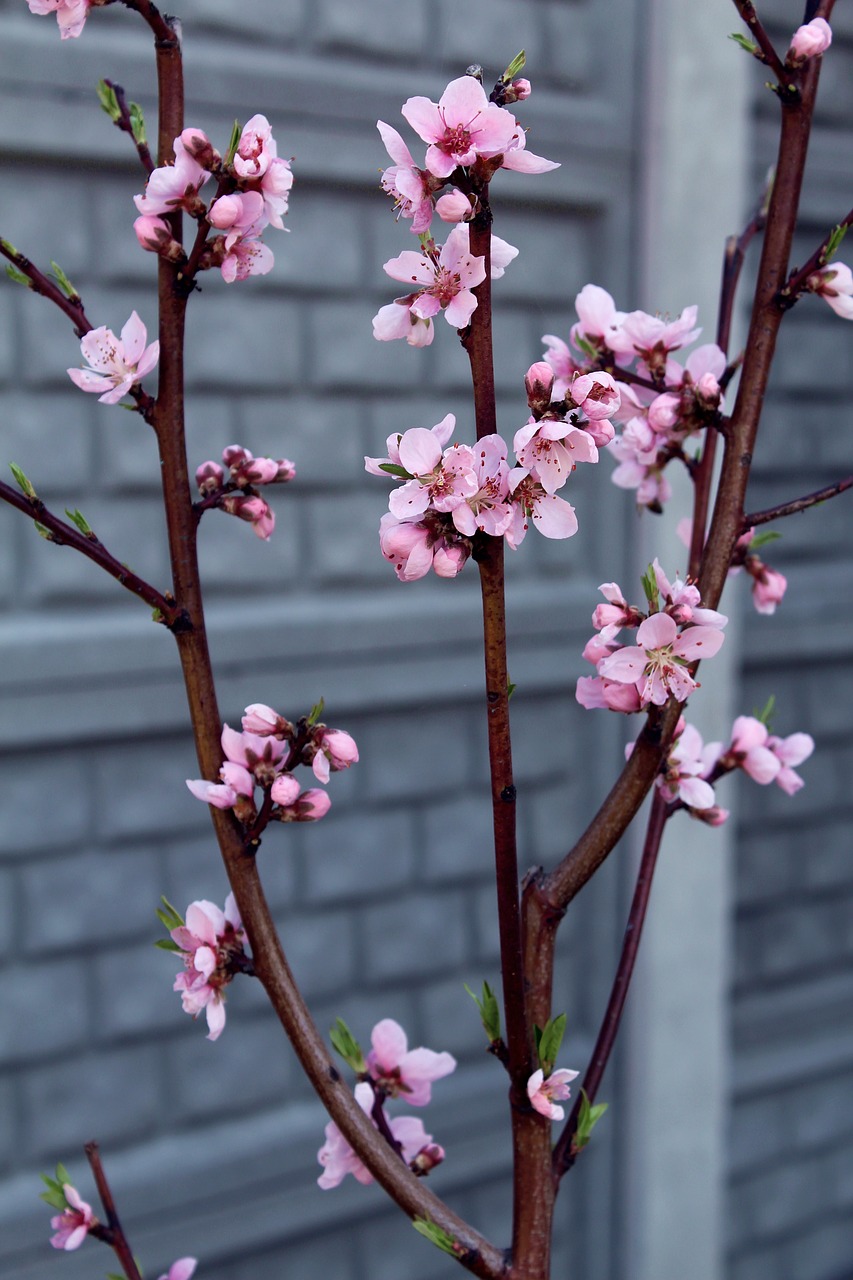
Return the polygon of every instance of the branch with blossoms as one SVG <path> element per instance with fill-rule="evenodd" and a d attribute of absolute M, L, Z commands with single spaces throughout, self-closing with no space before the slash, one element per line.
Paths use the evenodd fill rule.
<path fill-rule="evenodd" d="M 184 323 L 201 272 L 218 268 L 226 283 L 239 285 L 275 266 L 264 232 L 283 228 L 293 180 L 264 114 L 253 115 L 218 151 L 201 128 L 185 126 L 180 43 L 175 24 L 147 0 L 121 0 L 154 35 L 160 105 L 157 164 L 147 155 L 142 115 L 112 81 L 102 81 L 101 104 L 135 146 L 147 176 L 133 227 L 139 245 L 158 259 L 159 336 L 152 344 L 135 310 L 119 334 L 88 322 L 79 296 L 58 268 L 52 281 L 4 240 L 13 279 L 59 305 L 77 330 L 86 367 L 67 370 L 73 385 L 110 407 L 129 397 L 158 437 L 172 588 L 162 594 L 121 567 L 76 512 L 68 526 L 47 510 L 22 472 L 20 493 L 0 483 L 0 498 L 38 523 L 40 533 L 84 553 L 155 608 L 176 636 L 201 776 L 186 785 L 207 806 L 232 890 L 223 907 L 200 897 L 182 914 L 165 898 L 157 914 L 168 935 L 156 944 L 181 960 L 174 988 L 192 1018 L 204 1017 L 211 1042 L 225 1031 L 227 987 L 238 977 L 259 980 L 329 1118 L 319 1156 L 321 1189 L 334 1189 L 350 1174 L 361 1184 L 377 1181 L 425 1237 L 477 1276 L 499 1280 L 547 1280 L 556 1191 L 606 1112 L 598 1098 L 629 991 L 664 829 L 678 812 L 715 827 L 727 820 L 715 786 L 736 770 L 793 795 L 803 783 L 796 770 L 815 747 L 808 733 L 773 734 L 768 717 L 737 717 L 728 743 L 705 743 L 683 713 L 698 689 L 698 663 L 720 652 L 728 618 L 717 608 L 728 577 L 745 570 L 757 612 L 770 615 L 783 601 L 787 581 L 758 555 L 771 536 L 755 528 L 846 491 L 850 478 L 767 511 L 745 515 L 747 484 L 778 330 L 793 301 L 811 291 L 850 320 L 853 276 L 833 260 L 851 215 L 829 233 L 804 268 L 792 272 L 789 261 L 822 55 L 831 47 L 831 0 L 795 32 L 784 58 L 775 48 L 753 4 L 734 0 L 752 35 L 738 42 L 776 74 L 781 118 L 779 157 L 771 194 L 726 251 L 716 342 L 693 346 L 701 334 L 695 305 L 673 319 L 618 308 L 610 293 L 592 283 L 580 290 L 568 336 L 544 335 L 545 352 L 523 375 L 527 417 L 500 431 L 492 348 L 492 291 L 520 253 L 495 233 L 492 185 L 506 174 L 545 174 L 557 165 L 527 148 L 527 133 L 510 109 L 531 96 L 519 54 L 487 94 L 479 67 L 451 81 L 439 98 L 410 97 L 401 114 L 426 149 L 419 165 L 402 134 L 382 120 L 376 124 L 390 159 L 380 184 L 418 244 L 387 259 L 383 270 L 406 290 L 373 317 L 374 337 L 422 348 L 454 328 L 470 362 L 476 439 L 455 440 L 456 414 L 395 431 L 365 469 L 391 486 L 378 544 L 400 582 L 457 577 L 471 560 L 479 569 L 502 1000 L 485 982 L 477 1002 L 488 1048 L 508 1072 L 514 1194 L 510 1247 L 488 1241 L 424 1184 L 447 1154 L 417 1116 L 392 1114 L 394 1106 L 426 1107 L 434 1085 L 456 1069 L 452 1054 L 409 1045 L 404 1029 L 387 1017 L 373 1027 L 367 1054 L 342 1018 L 324 1040 L 293 978 L 264 894 L 260 866 L 273 823 L 320 821 L 331 808 L 330 776 L 359 762 L 351 734 L 321 722 L 322 703 L 295 720 L 263 702 L 246 707 L 239 731 L 221 720 L 207 642 L 196 538 L 201 516 L 214 508 L 247 522 L 263 541 L 272 537 L 276 519 L 262 489 L 295 480 L 295 464 L 234 445 L 195 466 L 195 497 L 184 437 Z M 635 493 L 637 510 L 660 511 L 671 499 L 670 466 L 684 467 L 693 485 L 693 510 L 680 527 L 690 557 L 683 578 L 652 561 L 636 595 L 606 581 L 583 655 L 596 672 L 577 681 L 580 707 L 641 718 L 623 768 L 590 824 L 552 869 L 534 868 L 520 885 L 509 705 L 504 559 L 520 549 L 530 528 L 556 541 L 580 533 L 576 512 L 562 493 L 607 453 L 614 459 L 613 483 Z M 620 841 L 650 791 L 653 795 L 643 853 L 621 954 L 591 1061 L 556 1145 L 551 1138 L 580 1071 L 559 1064 L 567 1017 L 552 1010 L 555 937 L 568 906 Z M 57 1249 L 77 1249 L 89 1235 L 113 1246 L 129 1280 L 140 1280 L 95 1149 L 87 1149 L 107 1219 L 99 1223 L 60 1165 L 48 1185 Z M 726 348 L 746 248 L 763 234 L 750 332 L 742 355 L 730 362 Z M 56 13 L 62 38 L 79 37 L 97 0 L 26 0 L 34 13 Z M 160 1280 L 190 1280 L 196 1259 L 182 1258 Z M 717 443 L 724 450 L 720 485 L 712 486 Z M 354 1075 L 350 1084 L 331 1057 L 330 1047 Z M 181 230 L 186 216 L 195 227 L 188 249 Z M 141 385 L 157 368 L 156 398 Z M 449 228 L 442 244 L 433 237 L 440 221 Z"/>

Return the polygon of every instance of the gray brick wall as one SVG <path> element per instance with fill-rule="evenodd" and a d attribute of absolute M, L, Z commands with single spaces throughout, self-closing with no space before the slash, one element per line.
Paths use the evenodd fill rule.
<path fill-rule="evenodd" d="M 853 962 L 850 765 L 853 749 L 849 714 L 853 649 L 850 627 L 850 504 L 842 498 L 778 526 L 784 538 L 767 549 L 768 559 L 789 577 L 789 593 L 774 619 L 747 618 L 742 707 L 749 709 L 777 693 L 777 731 L 784 734 L 808 725 L 817 743 L 804 790 L 790 801 L 776 788 L 763 789 L 742 781 L 732 1021 L 734 1044 L 730 1146 L 729 1280 L 846 1280 L 853 1272 L 853 1147 L 849 1104 L 853 1085 Z M 853 420 L 853 334 L 825 307 L 807 299 L 786 319 L 749 501 L 754 510 L 828 484 L 850 470 L 850 427 Z M 833 16 L 834 45 L 824 60 L 819 115 L 793 261 L 802 261 L 850 205 L 853 179 L 849 145 L 853 75 L 853 25 L 843 4 Z M 773 106 L 770 95 L 757 89 L 755 171 L 757 182 L 770 161 Z M 769 5 L 780 47 L 799 20 L 799 10 L 780 1 Z M 832 617 L 831 636 L 815 661 L 815 619 Z"/>
<path fill-rule="evenodd" d="M 424 353 L 372 341 L 369 318 L 395 292 L 380 263 L 410 244 L 379 193 L 377 116 L 396 123 L 404 97 L 439 92 L 474 57 L 496 74 L 523 44 L 537 92 L 524 113 L 534 149 L 563 161 L 563 169 L 536 180 L 510 174 L 496 186 L 497 229 L 523 252 L 499 289 L 496 342 L 503 428 L 512 432 L 525 416 L 520 377 L 545 332 L 568 330 L 573 294 L 591 275 L 625 297 L 629 287 L 633 3 L 620 0 L 618 24 L 589 0 L 509 3 L 468 3 L 464 32 L 454 3 L 255 0 L 238 13 L 222 0 L 184 2 L 189 117 L 222 143 L 234 118 L 265 110 L 297 175 L 287 237 L 278 237 L 274 274 L 232 289 L 209 279 L 189 318 L 190 460 L 199 462 L 234 439 L 296 459 L 300 479 L 277 498 L 278 532 L 267 546 L 234 520 L 205 518 L 201 548 L 224 714 L 234 723 L 246 702 L 266 699 L 299 714 L 324 693 L 329 721 L 355 733 L 362 763 L 333 781 L 333 814 L 315 828 L 280 830 L 264 844 L 264 872 L 290 957 L 325 1028 L 341 1013 L 363 1038 L 379 1016 L 397 1016 L 415 1041 L 453 1050 L 461 1064 L 425 1118 L 451 1154 L 435 1187 L 499 1241 L 505 1239 L 509 1190 L 501 1073 L 482 1053 L 479 1025 L 461 983 L 497 978 L 493 892 L 488 871 L 477 591 L 473 573 L 452 584 L 398 585 L 375 544 L 385 489 L 360 469 L 393 429 L 432 424 L 451 409 L 471 429 L 466 361 L 449 330 Z M 455 1267 L 416 1239 L 376 1190 L 350 1186 L 325 1195 L 314 1186 L 323 1118 L 253 984 L 232 986 L 225 1034 L 215 1046 L 178 1009 L 170 961 L 152 948 L 156 900 L 222 899 L 226 890 L 202 809 L 182 785 L 195 771 L 172 640 L 89 564 L 43 542 L 8 510 L 0 509 L 0 960 L 2 967 L 0 1087 L 0 1269 L 13 1280 L 81 1279 L 108 1262 L 91 1247 L 65 1258 L 49 1251 L 36 1174 L 61 1157 L 86 1188 L 80 1144 L 98 1136 L 135 1246 L 151 1276 L 188 1251 L 202 1257 L 204 1280 L 239 1280 L 287 1273 L 289 1280 L 437 1280 Z M 80 287 L 94 321 L 121 326 L 133 306 L 153 325 L 153 263 L 133 243 L 131 197 L 141 184 L 124 141 L 98 111 L 88 88 L 102 75 L 119 80 L 155 121 L 148 40 L 126 13 L 99 10 L 80 41 L 60 44 L 54 23 L 1 2 L 0 140 L 2 232 L 37 259 L 57 258 Z M 585 761 L 619 759 L 617 725 L 576 709 L 572 695 L 597 583 L 623 565 L 626 504 L 601 473 L 574 486 L 582 535 L 559 548 L 532 537 L 511 561 L 514 701 L 524 862 L 555 857 L 600 798 Z M 160 583 L 167 573 L 152 442 L 139 422 L 75 394 L 62 371 L 80 357 L 63 318 L 20 290 L 0 289 L 0 403 L 4 455 L 23 465 L 55 507 L 78 505 L 117 554 Z M 587 914 L 564 933 L 557 1000 L 570 1016 L 568 1056 L 583 1064 L 619 941 L 620 867 L 615 864 L 586 894 Z M 602 1221 L 613 1217 L 613 1128 L 601 1136 L 560 1210 L 559 1248 L 588 1280 L 616 1277 Z"/>

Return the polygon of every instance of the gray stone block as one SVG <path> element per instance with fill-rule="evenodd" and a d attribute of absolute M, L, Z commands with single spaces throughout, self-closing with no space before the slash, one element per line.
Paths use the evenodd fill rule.
<path fill-rule="evenodd" d="M 159 743 L 156 753 L 152 753 L 144 742 L 120 745 L 99 753 L 94 762 L 94 773 L 99 830 L 104 837 L 114 840 L 143 833 L 172 835 L 176 830 L 197 831 L 200 817 L 205 812 L 200 802 L 191 796 L 185 784 L 185 778 L 198 776 L 198 768 L 189 742 L 173 740 Z M 157 795 L 156 809 L 151 806 L 151 795 Z"/>
<path fill-rule="evenodd" d="M 467 950 L 472 923 L 465 911 L 462 896 L 446 891 L 441 894 L 419 894 L 416 898 L 406 897 L 366 910 L 363 917 L 363 930 L 366 953 L 364 973 L 368 981 L 390 980 L 446 972 L 455 965 L 460 964 Z"/>
<path fill-rule="evenodd" d="M 180 996 L 172 991 L 175 975 L 184 968 L 181 956 L 154 947 L 154 940 L 168 936 L 154 915 L 155 906 L 148 903 L 151 923 L 150 938 L 141 938 L 131 947 L 112 949 L 95 956 L 93 966 L 93 980 L 98 1040 L 102 1042 L 128 1035 L 153 1034 L 161 1030 L 175 1028 L 180 1010 Z"/>
<path fill-rule="evenodd" d="M 15 462 L 29 477 L 40 496 L 49 499 L 57 494 L 57 501 L 47 504 L 62 518 L 64 506 L 74 506 L 71 495 L 91 485 L 94 469 L 92 400 L 72 393 L 76 390 L 69 380 L 68 391 L 51 394 L 25 394 L 12 390 L 0 397 L 0 411 L 3 417 L 3 444 L 4 458 Z"/>
<path fill-rule="evenodd" d="M 464 22 L 460 20 L 459 10 L 452 0 L 442 0 L 439 11 L 441 38 L 440 49 L 442 58 L 454 78 L 462 75 L 469 64 L 478 63 L 484 66 L 484 83 L 487 93 L 512 59 L 523 48 L 527 51 L 528 69 L 535 77 L 535 69 L 541 67 L 544 47 L 539 6 L 520 6 L 508 0 L 470 0 L 466 7 Z M 444 87 L 443 83 L 420 91 L 436 101 Z"/>
<path fill-rule="evenodd" d="M 374 56 L 420 55 L 431 32 L 425 0 L 408 0 L 403 8 L 392 0 L 372 0 L 368 13 L 349 4 L 344 0 L 321 0 L 312 11 L 312 33 L 318 47 L 333 50 L 369 52 Z"/>
<path fill-rule="evenodd" d="M 28 854 L 38 850 L 54 850 L 74 845 L 90 832 L 92 820 L 92 804 L 90 770 L 84 758 L 78 753 L 62 753 L 52 756 L 49 767 L 49 786 L 54 796 L 61 796 L 61 803 L 44 804 L 47 781 L 44 762 L 37 756 L 2 757 L 3 785 L 0 789 L 0 852 L 14 856 Z M 40 817 L 37 824 L 31 820 L 35 813 Z"/>
<path fill-rule="evenodd" d="M 156 859 L 151 850 L 92 851 L 34 863 L 21 871 L 22 903 L 28 924 L 22 944 L 28 953 L 40 953 L 48 949 L 90 946 L 94 943 L 115 939 L 156 937 L 158 928 L 153 913 L 158 905 L 161 886 Z"/>
<path fill-rule="evenodd" d="M 296 1068 L 292 1052 L 274 1015 L 268 1010 L 259 1018 L 246 1016 L 241 1000 L 245 983 L 235 979 L 227 994 L 227 1020 L 225 1030 L 215 1043 L 208 1040 L 204 1016 L 198 1017 L 189 1034 L 183 1034 L 169 1046 L 167 1057 L 177 1085 L 170 1101 L 170 1109 L 176 1123 L 218 1119 L 256 1109 L 261 1106 L 283 1104 L 289 1093 L 288 1084 Z M 181 1011 L 178 996 L 174 995 L 176 1018 L 187 1018 Z"/>
<path fill-rule="evenodd" d="M 378 801 L 394 800 L 398 802 L 417 797 L 428 797 L 436 793 L 447 795 L 464 786 L 469 775 L 468 748 L 465 735 L 459 732 L 459 709 L 447 714 L 430 707 L 409 715 L 396 715 L 366 722 L 359 738 L 368 795 Z M 430 774 L 417 766 L 417 761 L 435 762 Z"/>
<path fill-rule="evenodd" d="M 348 814 L 336 820 L 334 815 L 302 831 L 304 842 L 305 894 L 308 902 L 358 901 L 386 894 L 412 882 L 415 855 L 414 828 L 411 815 L 400 809 L 369 813 L 358 817 Z"/>
<path fill-rule="evenodd" d="M 85 1043 L 90 1029 L 90 1014 L 86 987 L 84 962 L 65 960 L 48 963 L 9 966 L 4 973 L 4 998 L 0 1008 L 0 1045 L 5 1063 L 34 1061 L 41 1057 L 66 1055 Z"/>
<path fill-rule="evenodd" d="M 303 322 L 300 308 L 293 301 L 284 301 L 264 278 L 230 286 L 214 279 L 206 284 L 204 297 L 192 300 L 187 319 L 187 379 L 191 387 L 205 392 L 221 388 L 232 394 L 238 390 L 267 391 L 282 384 L 300 380 L 303 371 L 299 340 Z M 246 298 L 238 297 L 237 306 L 231 289 L 247 289 Z M 274 246 L 285 253 L 287 246 L 279 243 Z"/>
<path fill-rule="evenodd" d="M 345 989 L 356 969 L 355 924 L 351 914 L 341 911 L 318 914 L 301 911 L 297 913 L 290 912 L 278 920 L 281 939 L 290 964 L 306 997 L 310 999 Z"/>
<path fill-rule="evenodd" d="M 288 519 L 289 506 L 314 487 L 340 487 L 357 485 L 363 473 L 362 406 L 344 397 L 319 400 L 307 394 L 288 396 L 285 401 L 278 397 L 245 397 L 235 405 L 236 430 L 241 442 L 245 442 L 257 455 L 286 456 L 296 464 L 296 480 L 287 485 L 270 487 L 266 491 L 283 521 Z"/>
<path fill-rule="evenodd" d="M 424 862 L 424 874 L 428 880 L 439 882 L 490 878 L 493 874 L 494 857 L 491 801 L 488 792 L 477 795 L 459 797 L 448 802 L 428 805 L 424 813 L 425 857 Z"/>

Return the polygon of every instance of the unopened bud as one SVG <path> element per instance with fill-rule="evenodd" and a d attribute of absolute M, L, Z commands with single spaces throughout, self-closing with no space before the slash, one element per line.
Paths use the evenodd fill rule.
<path fill-rule="evenodd" d="M 421 1176 L 425 1176 L 434 1168 L 444 1161 L 446 1153 L 440 1145 L 435 1143 L 430 1143 L 417 1154 L 411 1162 L 411 1167 L 415 1173 Z"/>
<path fill-rule="evenodd" d="M 222 487 L 224 480 L 224 470 L 216 461 L 208 460 L 198 466 L 195 473 L 196 483 L 202 495 L 207 496 Z"/>
<path fill-rule="evenodd" d="M 513 81 L 506 86 L 504 100 L 506 104 L 525 100 L 530 97 L 532 90 L 529 79 L 520 78 Z"/>
<path fill-rule="evenodd" d="M 469 197 L 459 190 L 456 189 L 440 197 L 436 202 L 436 211 L 441 219 L 448 223 L 458 223 L 468 218 L 472 212 L 472 206 Z"/>
<path fill-rule="evenodd" d="M 205 169 L 211 170 L 221 164 L 221 157 L 202 130 L 190 127 L 183 130 L 181 137 L 181 141 L 186 151 Z"/>
<path fill-rule="evenodd" d="M 135 220 L 133 226 L 140 246 L 145 250 L 155 252 L 160 256 L 176 262 L 184 256 L 182 246 L 172 235 L 171 229 L 165 219 L 150 215 L 142 215 Z"/>
<path fill-rule="evenodd" d="M 547 411 L 550 406 L 555 377 L 554 371 L 551 366 L 543 361 L 532 364 L 529 368 L 524 379 L 528 402 L 532 414 L 538 419 Z"/>
<path fill-rule="evenodd" d="M 296 470 L 295 465 L 289 459 L 277 459 L 278 469 L 275 479 L 276 482 L 287 482 L 293 480 L 296 475 Z"/>
<path fill-rule="evenodd" d="M 721 391 L 719 383 L 712 373 L 706 372 L 699 379 L 695 387 L 695 394 L 697 402 L 702 409 L 712 411 L 718 408 L 721 397 Z"/>

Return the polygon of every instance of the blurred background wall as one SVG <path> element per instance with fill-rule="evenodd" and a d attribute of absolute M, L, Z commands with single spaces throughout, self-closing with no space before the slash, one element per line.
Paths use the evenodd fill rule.
<path fill-rule="evenodd" d="M 425 352 L 373 341 L 369 319 L 396 291 L 380 264 L 411 244 L 377 185 L 386 157 L 374 127 L 416 92 L 433 98 L 474 59 L 492 81 L 523 46 L 535 96 L 519 110 L 533 149 L 563 163 L 541 179 L 502 173 L 494 186 L 495 230 L 521 250 L 495 291 L 500 427 L 508 434 L 525 420 L 521 376 L 549 331 L 568 336 L 576 291 L 589 279 L 612 290 L 619 306 L 676 309 L 699 299 L 688 276 L 654 296 L 655 271 L 690 246 L 710 299 L 734 189 L 757 189 L 769 161 L 774 103 L 734 44 L 712 54 L 696 18 L 635 0 L 312 0 L 185 0 L 186 117 L 224 149 L 233 119 L 266 112 L 296 175 L 287 237 L 273 237 L 274 273 L 233 287 L 210 275 L 189 308 L 190 460 L 197 463 L 233 441 L 296 460 L 298 481 L 274 497 L 279 525 L 268 546 L 217 512 L 205 518 L 201 540 L 223 714 L 232 723 L 256 699 L 300 716 L 323 694 L 327 721 L 356 735 L 362 762 L 331 781 L 332 813 L 320 825 L 272 831 L 260 855 L 289 956 L 324 1028 L 341 1014 L 364 1041 L 378 1017 L 396 1016 L 415 1042 L 452 1050 L 461 1063 L 424 1118 L 449 1155 L 433 1183 L 486 1233 L 505 1239 L 509 1196 L 502 1082 L 462 983 L 497 982 L 476 575 L 401 586 L 376 547 L 385 487 L 360 469 L 390 433 L 456 413 L 463 436 L 473 428 L 466 359 L 449 328 Z M 324 1120 L 252 983 L 231 986 L 225 1035 L 214 1045 L 179 1011 L 170 959 L 153 948 L 157 899 L 224 898 L 226 887 L 203 810 L 182 785 L 196 773 L 172 639 L 90 565 L 40 540 L 26 522 L 0 508 L 0 964 L 0 1260 L 12 1280 L 80 1279 L 110 1265 L 92 1246 L 66 1258 L 49 1251 L 36 1174 L 62 1159 L 86 1189 L 81 1143 L 99 1138 L 134 1246 L 152 1277 L 181 1254 L 198 1254 L 204 1280 L 286 1275 L 289 1280 L 440 1280 L 454 1265 L 421 1242 L 375 1189 L 314 1187 Z M 737 829 L 708 842 L 687 820 L 665 857 L 633 1025 L 603 1090 L 612 1111 L 560 1196 L 558 1274 L 590 1280 L 638 1280 L 642 1275 L 838 1280 L 853 1270 L 851 1116 L 850 948 L 849 630 L 836 623 L 820 631 L 821 667 L 812 666 L 817 602 L 852 598 L 845 498 L 787 526 L 770 559 L 790 577 L 791 593 L 774 621 L 753 617 L 738 582 L 729 611 L 746 615 L 741 666 L 730 660 L 713 698 L 747 712 L 777 693 L 779 733 L 809 727 L 819 748 L 798 798 L 745 789 Z M 134 307 L 154 329 L 153 259 L 139 250 L 131 229 L 140 177 L 127 144 L 96 106 L 93 86 L 102 75 L 121 82 L 155 124 L 150 41 L 140 22 L 116 7 L 95 14 L 80 40 L 60 44 L 54 23 L 9 0 L 0 5 L 0 232 L 40 263 L 55 257 L 78 286 L 94 320 L 118 330 Z M 510 560 L 514 731 L 524 865 L 554 861 L 599 803 L 621 756 L 626 724 L 579 709 L 573 693 L 599 581 L 635 582 L 639 542 L 631 501 L 610 484 L 608 462 L 571 482 L 581 532 L 567 544 L 531 537 Z M 63 370 L 80 359 L 71 328 L 45 303 L 11 286 L 0 291 L 0 440 L 54 508 L 79 506 L 113 552 L 158 584 L 167 582 L 155 450 L 144 424 L 74 392 Z M 757 508 L 836 479 L 849 456 L 850 332 L 814 300 L 790 317 L 751 501 Z M 569 1012 L 566 1064 L 584 1066 L 619 952 L 632 850 L 621 849 L 585 893 L 563 929 L 556 1006 Z M 851 21 L 840 5 L 806 207 L 802 254 L 850 205 Z M 732 133 L 718 204 L 672 176 L 707 145 L 685 105 L 701 80 L 712 134 L 745 84 L 756 91 L 752 125 Z M 650 174 L 659 173 L 685 219 L 656 239 Z M 689 1113 L 689 1089 L 666 1111 L 675 1080 L 714 1078 L 709 1107 Z M 691 1122 L 705 1136 L 687 1181 L 672 1143 Z M 800 19 L 792 4 L 773 0 L 781 42 Z M 737 24 L 721 0 L 711 8 L 723 31 Z M 683 1002 L 660 1008 L 669 975 Z M 725 923 L 734 950 L 713 944 Z M 667 529 L 669 564 L 682 553 Z"/>

